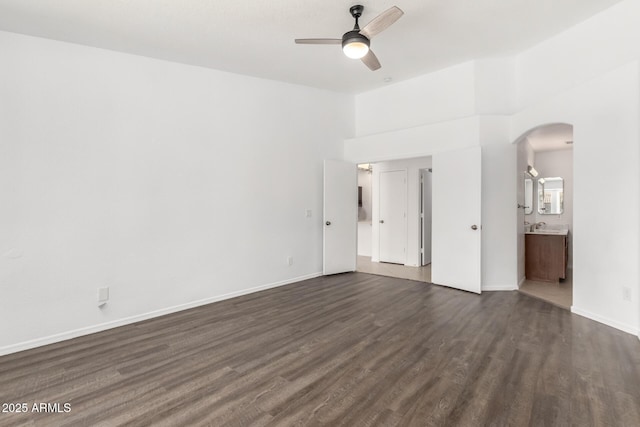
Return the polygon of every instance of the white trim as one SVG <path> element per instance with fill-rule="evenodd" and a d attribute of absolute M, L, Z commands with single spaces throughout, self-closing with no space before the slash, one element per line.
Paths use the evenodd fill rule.
<path fill-rule="evenodd" d="M 2 347 L 0 347 L 0 356 L 6 355 L 46 345 L 51 344 L 110 329 L 173 313 L 220 301 L 281 286 L 321 276 L 322 272 L 317 272 L 302 276 L 229 293 L 186 303 L 116 320 L 86 327 L 48 336 L 18 343 Z"/>
<path fill-rule="evenodd" d="M 487 285 L 485 286 L 481 286 L 481 291 L 511 291 L 518 290 L 518 287 L 513 285 Z"/>
<path fill-rule="evenodd" d="M 523 284 L 526 280 L 526 276 L 523 276 L 520 280 L 517 286 L 518 289 L 522 287 Z"/>
<path fill-rule="evenodd" d="M 606 325 L 630 334 L 636 335 L 640 335 L 640 330 L 629 325 L 624 324 L 619 322 L 579 308 L 575 306 L 571 306 L 571 312 L 573 313 Z"/>

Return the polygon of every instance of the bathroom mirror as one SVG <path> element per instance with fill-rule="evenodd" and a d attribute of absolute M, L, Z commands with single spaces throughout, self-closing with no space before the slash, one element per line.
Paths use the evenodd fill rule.
<path fill-rule="evenodd" d="M 538 213 L 547 215 L 554 214 L 563 214 L 563 178 L 559 177 L 546 177 L 538 179 Z"/>
<path fill-rule="evenodd" d="M 528 215 L 533 213 L 533 180 L 525 175 L 524 182 L 524 215 Z"/>

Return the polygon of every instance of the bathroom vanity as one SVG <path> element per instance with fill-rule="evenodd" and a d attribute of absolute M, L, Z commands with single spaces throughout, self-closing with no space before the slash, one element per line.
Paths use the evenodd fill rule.
<path fill-rule="evenodd" d="M 568 229 L 564 228 L 562 229 L 546 229 L 534 230 L 525 233 L 525 275 L 527 280 L 531 280 L 555 282 L 566 278 L 568 255 Z"/>

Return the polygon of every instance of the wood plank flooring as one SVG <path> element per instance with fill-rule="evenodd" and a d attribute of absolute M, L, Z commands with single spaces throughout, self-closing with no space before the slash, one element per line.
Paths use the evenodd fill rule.
<path fill-rule="evenodd" d="M 0 413 L 0 426 L 36 425 L 51 426 L 192 426 L 291 426 L 296 425 L 363 426 L 640 426 L 640 342 L 634 337 L 517 292 L 489 292 L 480 296 L 415 281 L 354 273 L 314 279 L 205 306 L 0 358 L 0 403 L 28 403 L 28 413 Z M 33 403 L 70 403 L 69 413 L 30 413 Z"/>

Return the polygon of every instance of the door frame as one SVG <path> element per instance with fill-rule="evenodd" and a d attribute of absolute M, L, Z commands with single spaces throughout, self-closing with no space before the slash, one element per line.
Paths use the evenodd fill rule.
<path fill-rule="evenodd" d="M 377 191 L 379 186 L 378 179 L 379 172 L 387 170 L 389 171 L 402 169 L 407 170 L 407 223 L 406 260 L 405 265 L 409 267 L 419 267 L 421 262 L 420 251 L 420 238 L 419 234 L 420 220 L 419 216 L 420 212 L 419 199 L 419 170 L 432 167 L 432 156 L 419 156 L 405 159 L 382 160 L 370 163 L 373 165 L 373 189 L 372 196 L 375 207 L 374 211 L 377 211 L 378 198 Z M 377 225 L 379 220 L 378 213 L 374 212 L 372 227 L 372 237 L 373 245 L 371 262 L 379 262 L 378 229 Z M 389 162 L 403 162 L 396 165 L 380 165 Z"/>
<path fill-rule="evenodd" d="M 427 215 L 425 211 L 425 202 L 424 197 L 425 193 L 423 176 L 433 173 L 433 169 L 431 167 L 419 169 L 420 190 L 419 194 L 420 196 L 420 264 L 423 266 L 431 264 L 432 258 L 431 225 L 432 227 L 431 214 L 431 210 Z M 430 224 L 428 233 L 429 237 L 428 246 L 425 242 L 425 225 L 428 219 Z M 432 189 L 429 187 L 429 205 L 432 211 L 433 208 L 432 203 Z M 429 262 L 425 263 L 425 257 L 428 252 L 429 258 Z"/>

